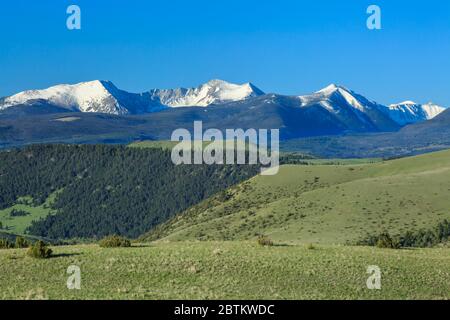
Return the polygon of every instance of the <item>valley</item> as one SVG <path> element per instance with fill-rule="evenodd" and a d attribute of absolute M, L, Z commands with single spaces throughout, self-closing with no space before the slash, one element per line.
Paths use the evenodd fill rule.
<path fill-rule="evenodd" d="M 12 300 L 90 300 L 99 300 L 103 310 L 127 316 L 141 306 L 154 319 L 285 319 L 308 312 L 309 300 L 356 300 L 348 305 L 364 300 L 450 300 L 450 92 L 448 86 L 450 46 L 450 1 L 441 1 L 317 1 L 127 1 L 3 1 L 1 14 L 0 87 L 0 304 Z M 348 303 L 311 302 L 311 313 L 337 312 Z M 33 312 L 42 306 L 46 316 L 55 313 L 48 303 L 33 303 Z M 151 300 L 124 303 L 116 300 Z M 10 304 L 16 315 L 18 303 Z M 374 308 L 366 307 L 358 316 Z"/>
<path fill-rule="evenodd" d="M 344 133 L 346 125 L 325 113 L 317 106 L 301 109 L 291 105 L 292 99 L 277 97 L 269 104 L 266 95 L 235 103 L 203 107 L 181 107 L 140 115 L 120 115 L 84 112 L 69 112 L 41 102 L 37 105 L 8 108 L 0 114 L 0 180 L 0 237 L 14 243 L 20 235 L 33 242 L 39 239 L 52 245 L 53 255 L 48 259 L 35 259 L 27 255 L 27 249 L 0 249 L 0 264 L 5 271 L 0 276 L 0 299 L 447 299 L 450 282 L 447 238 L 432 242 L 424 240 L 426 248 L 384 249 L 359 245 L 385 232 L 395 239 L 409 233 L 427 236 L 443 222 L 450 219 L 450 150 L 448 137 L 448 110 L 432 119 L 407 125 L 390 132 L 374 132 Z M 263 127 L 281 127 L 280 171 L 274 176 L 259 176 L 259 166 L 214 165 L 173 165 L 170 159 L 171 150 L 176 143 L 165 140 L 175 127 L 191 129 L 194 120 L 204 120 L 205 128 L 250 127 L 257 121 Z M 102 248 L 97 244 L 99 239 L 113 233 L 133 239 L 131 248 Z M 82 278 L 82 290 L 67 290 L 67 268 L 72 265 L 80 267 Z M 381 268 L 382 290 L 371 290 L 366 287 L 368 265 Z M 263 236 L 272 246 L 260 246 L 256 240 Z M 317 114 L 312 109 L 320 113 L 323 126 L 316 125 Z"/>
<path fill-rule="evenodd" d="M 368 236 L 387 231 L 394 235 L 433 227 L 450 216 L 448 195 L 450 191 L 450 151 L 442 151 L 418 156 L 385 161 L 378 159 L 354 160 L 321 160 L 298 154 L 282 154 L 280 170 L 275 176 L 260 176 L 258 166 L 240 165 L 173 165 L 170 159 L 171 142 L 141 142 L 126 148 L 119 146 L 71 146 L 53 145 L 28 147 L 24 149 L 0 153 L 0 184 L 2 188 L 0 218 L 2 232 L 42 237 L 55 240 L 76 238 L 97 239 L 110 234 L 117 234 L 144 241 L 222 241 L 251 240 L 262 234 L 278 242 L 293 244 L 317 243 L 322 244 L 354 244 Z M 12 217 L 14 209 L 27 214 Z"/>
<path fill-rule="evenodd" d="M 217 167 L 178 169 L 175 179 L 171 166 L 167 166 L 171 142 L 140 142 L 127 149 L 120 146 L 36 146 L 0 153 L 0 182 L 2 186 L 0 220 L 6 228 L 0 231 L 0 239 L 22 234 L 32 241 L 38 237 L 52 243 L 52 256 L 47 259 L 36 259 L 27 255 L 27 249 L 0 249 L 0 299 L 316 299 L 449 299 L 450 276 L 447 271 L 450 266 L 449 249 L 445 241 L 429 248 L 387 249 L 355 245 L 368 236 L 387 231 L 395 237 L 409 231 L 432 230 L 438 223 L 450 218 L 449 205 L 450 150 L 418 156 L 386 161 L 380 159 L 352 160 L 321 160 L 302 156 L 299 164 L 284 164 L 276 176 L 256 175 L 258 169 Z M 115 248 L 100 247 L 96 241 L 103 236 L 112 233 L 122 234 L 134 239 L 131 247 Z M 78 266 L 81 271 L 81 290 L 69 290 L 66 285 L 68 266 Z M 368 267 L 375 265 L 381 269 L 381 290 L 367 289 Z M 256 241 L 262 234 L 274 245 L 262 246 Z M 11 217 L 12 209 L 29 212 L 29 215 Z M 149 175 L 138 168 L 145 167 L 151 172 L 159 172 L 158 176 Z M 191 174 L 200 176 L 202 183 L 197 184 Z M 128 210 L 117 206 L 118 202 L 129 205 Z M 170 190 L 164 189 L 165 181 L 170 181 Z M 193 202 L 183 202 L 187 193 Z M 96 196 L 96 189 L 108 187 Z M 231 174 L 225 182 L 222 173 Z M 133 167 L 127 162 L 134 158 Z M 183 176 L 192 177 L 183 182 Z M 140 190 L 146 190 L 142 199 Z"/>

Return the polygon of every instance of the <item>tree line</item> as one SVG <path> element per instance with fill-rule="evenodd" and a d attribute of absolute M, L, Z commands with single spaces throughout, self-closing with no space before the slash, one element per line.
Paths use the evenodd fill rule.
<path fill-rule="evenodd" d="M 422 248 L 432 247 L 448 242 L 450 235 L 450 223 L 448 220 L 444 220 L 438 223 L 434 228 L 428 229 L 423 229 L 416 231 L 408 231 L 402 234 L 395 236 L 386 231 L 378 235 L 372 235 L 358 242 L 357 245 L 372 246 L 376 246 L 380 248 L 389 248 L 394 249 L 411 247 Z"/>

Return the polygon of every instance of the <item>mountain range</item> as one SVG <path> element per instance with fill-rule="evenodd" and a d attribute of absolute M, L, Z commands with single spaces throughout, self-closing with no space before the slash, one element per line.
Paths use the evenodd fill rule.
<path fill-rule="evenodd" d="M 327 136 L 339 137 L 357 135 L 357 141 L 367 139 L 360 135 L 383 134 L 383 143 L 389 142 L 394 145 L 402 140 L 402 150 L 413 143 L 419 151 L 422 143 L 428 145 L 446 142 L 442 138 L 443 132 L 447 132 L 446 121 L 439 121 L 441 117 L 448 118 L 446 108 L 431 104 L 418 104 L 410 101 L 386 106 L 371 100 L 345 87 L 333 84 L 310 95 L 291 96 L 264 92 L 251 83 L 239 85 L 219 80 L 212 80 L 196 88 L 162 89 L 153 89 L 143 93 L 130 93 L 119 89 L 109 81 L 94 81 L 71 85 L 58 85 L 47 89 L 26 91 L 0 99 L 0 147 L 20 146 L 25 144 L 58 142 L 69 143 L 126 143 L 138 140 L 168 140 L 175 129 L 182 128 L 191 129 L 194 121 L 203 121 L 203 129 L 216 128 L 223 130 L 230 128 L 279 128 L 281 140 L 299 139 Z M 361 143 L 345 144 L 345 150 L 360 147 Z M 407 138 L 398 139 L 398 132 L 408 132 Z M 416 129 L 427 133 L 426 137 L 414 133 Z M 304 150 L 304 144 L 300 143 L 301 149 L 297 143 L 293 148 Z M 358 156 L 358 149 L 348 154 Z M 312 149 L 316 151 L 320 144 L 315 143 Z M 329 151 L 326 156 L 334 156 Z"/>
<path fill-rule="evenodd" d="M 102 113 L 118 115 L 131 114 L 141 114 L 155 112 L 170 108 L 195 106 L 204 107 L 211 105 L 243 100 L 265 94 L 250 83 L 239 85 L 233 84 L 220 80 L 212 80 L 195 88 L 155 89 L 142 93 L 130 93 L 119 89 L 110 81 L 95 80 L 72 85 L 58 85 L 42 90 L 29 90 L 4 98 L 0 105 L 0 110 L 20 105 L 32 105 L 39 101 L 72 111 Z"/>
<path fill-rule="evenodd" d="M 30 106 L 42 103 L 65 109 L 69 111 L 102 113 L 118 115 L 133 114 L 142 114 L 156 112 L 171 108 L 186 107 L 207 107 L 213 105 L 220 105 L 251 100 L 258 97 L 267 96 L 268 101 L 280 95 L 267 95 L 251 83 L 239 85 L 220 80 L 212 80 L 195 88 L 159 89 L 153 89 L 143 93 L 130 93 L 117 88 L 112 82 L 96 80 L 72 85 L 58 85 L 42 90 L 32 90 L 24 91 L 2 99 L 0 103 L 0 111 L 16 106 Z M 363 130 L 369 131 L 379 129 L 383 131 L 395 128 L 396 124 L 401 126 L 411 123 L 432 119 L 446 109 L 431 103 L 425 104 L 419 104 L 409 101 L 388 106 L 381 105 L 364 97 L 342 86 L 333 84 L 310 95 L 298 96 L 283 96 L 292 100 L 291 104 L 301 108 L 319 107 L 328 112 L 358 131 Z"/>

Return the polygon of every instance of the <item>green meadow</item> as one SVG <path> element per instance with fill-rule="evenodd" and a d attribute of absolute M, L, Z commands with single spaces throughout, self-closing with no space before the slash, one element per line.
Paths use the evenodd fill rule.
<path fill-rule="evenodd" d="M 271 247 L 262 247 L 253 242 L 239 242 L 179 242 L 135 245 L 131 248 L 101 248 L 96 245 L 79 245 L 54 248 L 54 258 L 39 260 L 28 257 L 25 250 L 0 250 L 0 299 L 450 299 L 450 248 L 395 250 L 360 247 L 334 246 L 279 245 Z M 368 290 L 366 283 L 369 276 L 366 269 L 371 265 L 378 265 L 381 271 L 381 290 Z M 67 268 L 72 265 L 80 266 L 81 272 L 81 290 L 69 290 L 66 285 L 68 277 Z"/>
<path fill-rule="evenodd" d="M 0 223 L 3 225 L 1 231 L 10 233 L 15 234 L 21 235 L 25 234 L 26 229 L 30 226 L 32 222 L 41 219 L 53 213 L 52 209 L 50 207 L 54 200 L 57 195 L 57 191 L 54 194 L 50 195 L 48 199 L 41 205 L 33 205 L 33 199 L 29 197 L 23 197 L 17 200 L 16 204 L 6 209 L 0 210 Z M 18 210 L 23 211 L 28 213 L 28 215 L 22 216 L 11 216 L 11 211 Z"/>

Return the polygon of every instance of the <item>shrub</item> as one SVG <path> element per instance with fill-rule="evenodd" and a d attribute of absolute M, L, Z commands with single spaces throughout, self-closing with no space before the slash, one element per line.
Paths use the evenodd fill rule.
<path fill-rule="evenodd" d="M 314 250 L 315 248 L 315 246 L 311 243 L 309 243 L 306 248 L 309 250 Z"/>
<path fill-rule="evenodd" d="M 450 221 L 444 220 L 434 228 L 427 230 L 423 229 L 416 232 L 408 231 L 394 239 L 386 232 L 376 236 L 370 236 L 356 244 L 360 245 L 375 246 L 383 248 L 415 247 L 423 248 L 430 247 L 449 242 L 450 233 Z"/>
<path fill-rule="evenodd" d="M 13 245 L 9 240 L 5 239 L 0 239 L 0 249 L 8 249 L 13 248 Z"/>
<path fill-rule="evenodd" d="M 116 235 L 111 235 L 113 236 L 108 236 L 99 241 L 100 248 L 101 247 L 107 248 L 120 247 L 131 247 L 131 241 L 127 238 Z"/>
<path fill-rule="evenodd" d="M 379 248 L 385 248 L 394 249 L 398 249 L 400 246 L 399 242 L 395 240 L 391 237 L 389 233 L 385 232 L 378 236 L 378 241 L 377 239 L 376 246 Z"/>
<path fill-rule="evenodd" d="M 15 248 L 25 248 L 29 247 L 29 243 L 28 242 L 25 238 L 18 236 L 17 238 L 16 236 L 15 244 Z"/>
<path fill-rule="evenodd" d="M 273 246 L 273 242 L 269 237 L 262 235 L 259 236 L 257 241 L 259 245 L 264 246 Z"/>
<path fill-rule="evenodd" d="M 10 213 L 10 216 L 13 217 L 20 217 L 30 215 L 30 213 L 26 211 L 22 210 L 13 209 Z"/>
<path fill-rule="evenodd" d="M 39 240 L 29 247 L 27 254 L 32 257 L 35 258 L 41 259 L 45 259 L 50 257 L 52 253 L 52 249 L 48 248 L 47 244 L 40 240 Z"/>

